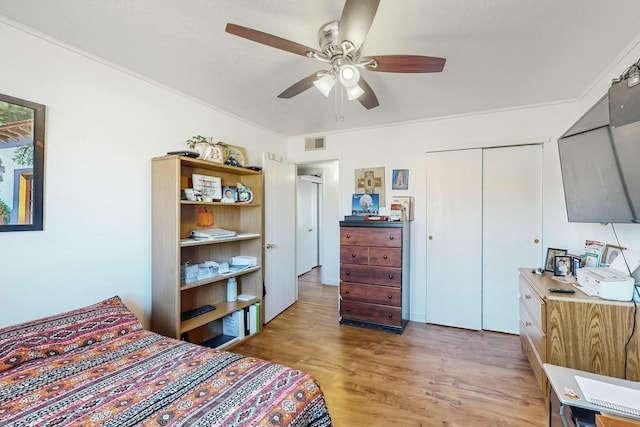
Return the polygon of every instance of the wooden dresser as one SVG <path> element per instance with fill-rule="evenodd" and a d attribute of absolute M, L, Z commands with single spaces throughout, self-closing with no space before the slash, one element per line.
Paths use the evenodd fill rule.
<path fill-rule="evenodd" d="M 340 323 L 374 328 L 398 333 L 402 333 L 409 319 L 409 288 L 410 276 L 409 272 L 410 222 L 401 222 L 341 221 L 340 226 Z"/>
<path fill-rule="evenodd" d="M 636 381 L 640 380 L 640 333 L 637 329 L 626 350 L 625 345 L 632 332 L 634 307 L 632 302 L 607 301 L 596 297 L 589 297 L 571 285 L 553 279 L 552 273 L 548 272 L 543 275 L 534 275 L 532 269 L 519 269 L 520 309 L 520 336 L 522 348 L 527 357 L 543 393 L 547 394 L 547 380 L 541 365 L 546 363 L 613 377 Z M 559 288 L 576 289 L 575 294 L 550 293 L 548 288 Z M 640 322 L 640 309 L 636 315 L 636 322 Z"/>

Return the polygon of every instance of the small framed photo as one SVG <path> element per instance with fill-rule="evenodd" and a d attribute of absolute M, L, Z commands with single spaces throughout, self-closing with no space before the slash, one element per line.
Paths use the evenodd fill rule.
<path fill-rule="evenodd" d="M 593 252 L 586 252 L 584 255 L 585 258 L 584 267 L 598 267 L 600 264 L 600 260 L 601 258 L 599 253 Z"/>
<path fill-rule="evenodd" d="M 409 174 L 409 169 L 393 169 L 392 174 L 392 190 L 408 190 Z"/>
<path fill-rule="evenodd" d="M 554 276 L 568 276 L 572 275 L 572 269 L 571 271 L 572 263 L 572 256 L 564 255 L 555 255 L 553 261 L 553 266 Z"/>
<path fill-rule="evenodd" d="M 573 275 L 575 276 L 577 272 L 577 270 L 583 267 L 584 267 L 584 258 L 580 256 L 572 255 L 568 255 L 571 256 L 571 270 Z"/>
<path fill-rule="evenodd" d="M 548 248 L 547 251 L 546 261 L 545 266 L 545 270 L 548 271 L 554 271 L 554 256 L 566 256 L 567 254 L 567 249 Z"/>
<path fill-rule="evenodd" d="M 379 194 L 352 194 L 352 215 L 362 216 L 369 215 L 377 215 L 379 207 Z"/>
<path fill-rule="evenodd" d="M 222 199 L 221 186 L 221 179 L 222 178 L 218 177 L 196 174 L 192 174 L 193 187 L 194 191 L 201 194 L 204 199 L 208 198 L 218 200 Z"/>
<path fill-rule="evenodd" d="M 221 202 L 224 203 L 236 203 L 237 199 L 237 191 L 236 187 L 232 186 L 224 186 L 222 189 L 222 195 Z"/>
<path fill-rule="evenodd" d="M 621 255 L 622 251 L 628 249 L 621 246 L 606 244 L 603 253 L 601 262 L 601 266 L 609 267 L 616 258 Z"/>

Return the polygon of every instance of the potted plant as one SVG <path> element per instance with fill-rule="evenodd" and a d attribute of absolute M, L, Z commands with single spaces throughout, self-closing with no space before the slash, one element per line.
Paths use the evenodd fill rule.
<path fill-rule="evenodd" d="M 187 145 L 198 153 L 200 159 L 206 160 L 218 163 L 224 163 L 224 153 L 223 148 L 226 144 L 220 141 L 216 141 L 211 137 L 207 138 L 200 135 L 197 135 L 187 140 Z"/>

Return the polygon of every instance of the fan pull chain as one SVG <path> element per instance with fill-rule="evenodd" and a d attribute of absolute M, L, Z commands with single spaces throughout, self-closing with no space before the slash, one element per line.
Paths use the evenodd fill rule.
<path fill-rule="evenodd" d="M 340 81 L 336 79 L 334 99 L 334 114 L 336 122 L 340 122 L 344 120 L 344 91 Z"/>

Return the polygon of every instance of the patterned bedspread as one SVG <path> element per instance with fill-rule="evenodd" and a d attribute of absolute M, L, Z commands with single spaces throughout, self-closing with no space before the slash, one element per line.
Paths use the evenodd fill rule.
<path fill-rule="evenodd" d="M 0 330 L 0 426 L 52 426 L 71 425 L 94 426 L 135 426 L 140 425 L 183 426 L 330 426 L 331 422 L 322 392 L 318 384 L 309 374 L 280 365 L 228 352 L 221 352 L 158 335 L 143 329 L 116 297 L 96 305 L 90 315 L 82 315 L 87 311 L 72 312 L 52 318 Z"/>

